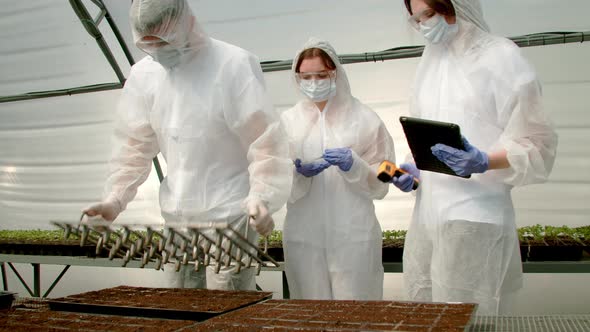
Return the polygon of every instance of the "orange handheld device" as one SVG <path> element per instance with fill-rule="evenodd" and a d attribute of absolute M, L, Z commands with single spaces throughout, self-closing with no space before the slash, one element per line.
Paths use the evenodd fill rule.
<path fill-rule="evenodd" d="M 378 170 L 377 177 L 380 181 L 387 183 L 391 181 L 393 177 L 398 177 L 404 174 L 409 173 L 398 167 L 393 163 L 385 159 L 380 165 Z M 419 180 L 414 177 L 414 182 L 412 188 L 415 191 L 419 186 Z"/>

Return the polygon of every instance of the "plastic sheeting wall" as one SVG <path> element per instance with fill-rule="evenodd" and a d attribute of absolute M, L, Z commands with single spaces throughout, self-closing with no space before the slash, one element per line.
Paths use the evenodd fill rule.
<path fill-rule="evenodd" d="M 76 220 L 82 207 L 100 198 L 110 152 L 111 123 L 119 90 L 0 104 L 0 222 L 3 228 L 51 228 L 48 220 Z M 310 35 L 329 39 L 340 53 L 354 53 L 422 43 L 422 38 L 407 27 L 403 1 L 391 0 L 354 1 L 350 0 L 276 2 L 269 0 L 250 2 L 223 0 L 191 1 L 195 13 L 210 35 L 248 49 L 264 60 L 289 59 Z M 560 138 L 557 161 L 549 183 L 514 189 L 518 224 L 587 225 L 590 209 L 586 202 L 590 192 L 590 119 L 586 98 L 590 88 L 590 45 L 583 43 L 522 49 L 524 53 L 537 69 L 544 86 L 546 108 L 556 124 Z M 0 95 L 6 95 L 116 81 L 116 77 L 93 40 L 87 34 L 65 0 L 2 1 L 0 8 L 2 45 L 0 49 Z M 418 58 L 346 66 L 354 94 L 375 109 L 386 123 L 396 143 L 396 151 L 400 160 L 408 151 L 397 117 L 407 114 L 407 97 Z M 488 21 L 496 33 L 507 36 L 546 31 L 589 31 L 590 25 L 584 14 L 590 11 L 590 4 L 585 0 L 567 1 L 550 0 L 522 1 L 483 1 Z M 414 197 L 392 190 L 385 199 L 375 203 L 383 229 L 407 229 Z M 150 178 L 140 190 L 138 197 L 120 217 L 121 222 L 160 222 L 157 199 L 158 181 L 153 171 Z M 287 72 L 265 73 L 271 96 L 278 112 L 292 105 L 298 99 Z M 105 0 L 108 7 L 131 47 L 127 16 L 129 1 Z M 105 23 L 100 26 L 126 74 L 129 68 Z M 142 55 L 138 49 L 132 49 L 137 61 Z M 85 1 L 88 7 L 93 8 L 92 1 Z"/>

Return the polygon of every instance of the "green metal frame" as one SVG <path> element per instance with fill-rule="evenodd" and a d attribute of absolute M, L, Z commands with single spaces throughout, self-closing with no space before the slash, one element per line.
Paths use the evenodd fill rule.
<path fill-rule="evenodd" d="M 134 61 L 129 49 L 126 44 L 118 28 L 107 9 L 102 0 L 95 0 L 91 1 L 101 10 L 96 20 L 91 17 L 82 0 L 70 0 L 70 5 L 86 30 L 96 41 L 103 54 L 115 73 L 119 82 L 76 87 L 45 91 L 33 92 L 17 95 L 0 97 L 0 103 L 42 98 L 61 96 L 76 94 L 109 90 L 118 89 L 122 88 L 126 79 L 118 63 L 99 28 L 102 19 L 105 17 L 109 25 L 121 47 L 130 64 L 133 65 Z"/>
<path fill-rule="evenodd" d="M 123 83 L 106 83 L 100 84 L 79 87 L 62 89 L 47 91 L 32 92 L 19 95 L 8 96 L 0 97 L 0 103 L 45 98 L 63 96 L 68 96 L 92 92 L 106 91 L 119 89 L 123 87 Z"/>
<path fill-rule="evenodd" d="M 47 91 L 33 92 L 10 96 L 0 96 L 0 103 L 31 99 L 53 97 L 116 89 L 122 88 L 125 80 L 115 59 L 94 22 L 89 18 L 87 11 L 81 11 L 81 20 L 89 32 L 96 40 L 120 80 L 120 83 L 110 83 Z M 590 31 L 582 32 L 547 32 L 524 35 L 510 38 L 520 47 L 530 47 L 572 43 L 582 43 L 590 39 Z M 344 54 L 339 56 L 342 64 L 372 62 L 419 57 L 423 54 L 424 45 L 393 48 L 377 52 L 369 52 L 354 54 Z M 273 60 L 261 62 L 262 71 L 267 72 L 290 70 L 292 65 L 292 60 Z M 105 16 L 117 38 L 131 65 L 135 63 L 116 25 L 104 6 Z M 84 7 L 80 0 L 69 0 L 76 4 L 76 8 Z M 102 3 L 102 0 L 93 0 L 94 3 Z"/>
<path fill-rule="evenodd" d="M 119 83 L 111 83 L 47 91 L 33 92 L 10 96 L 0 96 L 0 103 L 39 98 L 60 96 L 116 89 L 122 88 L 126 78 L 124 76 L 116 60 L 98 27 L 103 18 L 107 20 L 130 64 L 133 65 L 135 62 L 116 24 L 107 9 L 102 0 L 91 0 L 101 11 L 96 19 L 92 19 L 81 0 L 70 0 L 71 6 L 90 35 L 94 38 L 119 79 Z M 590 31 L 581 31 L 577 32 L 567 31 L 528 34 L 509 38 L 520 47 L 530 47 L 572 43 L 582 43 L 590 39 Z M 339 56 L 341 63 L 346 64 L 381 61 L 420 57 L 424 49 L 424 45 L 399 47 L 377 52 L 369 52 L 353 54 L 344 54 Z M 262 71 L 267 72 L 290 70 L 292 65 L 292 59 L 287 60 L 274 60 L 261 62 Z"/>
<path fill-rule="evenodd" d="M 0 269 L 2 277 L 3 285 L 3 289 L 4 291 L 8 291 L 7 278 L 6 270 L 4 261 L 0 265 Z"/>
<path fill-rule="evenodd" d="M 110 260 L 107 258 L 96 258 L 64 256 L 16 255 L 18 254 L 0 254 L 0 262 L 2 262 L 2 274 L 4 290 L 8 290 L 6 274 L 3 267 L 6 262 L 32 297 L 38 297 L 41 292 L 40 275 L 41 271 L 40 266 L 44 264 L 47 265 L 64 265 L 65 267 L 61 272 L 42 297 L 47 297 L 66 272 L 72 266 L 109 267 L 115 267 L 120 268 L 122 263 L 118 260 Z M 523 273 L 590 273 L 590 260 L 583 260 L 581 261 L 571 261 L 522 262 Z M 12 264 L 19 263 L 31 264 L 33 267 L 33 291 Z M 283 294 L 283 298 L 288 299 L 290 295 L 283 262 L 279 267 L 263 267 L 262 271 L 280 271 L 282 275 Z M 403 264 L 400 262 L 383 262 L 384 273 L 403 273 Z M 132 268 L 141 268 L 141 262 L 132 260 L 125 267 Z M 155 262 L 150 262 L 145 268 L 150 269 L 155 267 Z"/>
<path fill-rule="evenodd" d="M 6 262 L 16 276 L 27 291 L 32 297 L 39 297 L 46 298 L 69 269 L 72 265 L 66 265 L 64 268 L 52 283 L 45 293 L 41 297 L 41 263 L 31 263 L 33 270 L 33 291 L 29 286 L 25 280 L 22 277 L 14 265 L 10 262 Z M 6 274 L 4 267 L 5 262 L 2 262 L 2 273 L 4 290 L 8 291 L 7 279 Z"/>
<path fill-rule="evenodd" d="M 582 43 L 587 40 L 590 40 L 590 31 L 583 32 L 548 32 L 531 34 L 509 38 L 521 47 L 545 46 L 548 45 L 574 43 Z M 347 64 L 369 62 L 374 62 L 399 59 L 419 57 L 423 54 L 424 45 L 419 46 L 409 46 L 394 48 L 378 52 L 371 52 L 355 54 L 348 54 L 338 55 L 342 64 Z M 266 61 L 261 63 L 263 71 L 267 72 L 287 70 L 291 70 L 292 60 L 284 60 L 282 61 Z"/>
<path fill-rule="evenodd" d="M 102 0 L 91 0 L 100 10 L 98 15 L 94 20 L 81 0 L 70 0 L 70 4 L 73 10 L 86 30 L 96 41 L 103 54 L 118 78 L 119 82 L 99 84 L 55 90 L 32 92 L 18 95 L 4 96 L 0 96 L 0 103 L 62 96 L 120 89 L 124 86 L 126 78 L 121 69 L 109 46 L 99 28 L 100 23 L 105 19 L 118 42 L 130 65 L 134 65 L 135 61 L 118 27 Z M 152 160 L 157 173 L 159 181 L 163 181 L 163 172 L 157 156 Z"/>

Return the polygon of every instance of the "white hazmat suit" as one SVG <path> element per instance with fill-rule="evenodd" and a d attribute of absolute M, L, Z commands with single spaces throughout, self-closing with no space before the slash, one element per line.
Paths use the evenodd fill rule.
<path fill-rule="evenodd" d="M 470 143 L 482 151 L 506 151 L 510 167 L 473 175 L 469 179 L 422 171 L 413 217 L 406 239 L 403 261 L 404 279 L 410 300 L 444 302 L 454 301 L 479 303 L 478 314 L 493 315 L 507 313 L 510 308 L 504 304 L 507 295 L 522 287 L 522 272 L 514 211 L 510 192 L 513 187 L 546 181 L 552 168 L 556 154 L 557 138 L 551 124 L 542 109 L 541 88 L 534 70 L 521 54 L 519 48 L 507 39 L 491 35 L 483 18 L 479 1 L 467 0 L 452 0 L 457 16 L 458 33 L 447 42 L 427 44 L 416 74 L 410 109 L 412 116 L 429 119 L 456 123 Z"/>
<path fill-rule="evenodd" d="M 136 45 L 150 55 L 134 65 L 123 89 L 117 117 L 114 150 L 111 163 L 111 173 L 106 186 L 104 202 L 118 202 L 122 210 L 134 198 L 139 185 L 145 181 L 150 171 L 152 158 L 160 151 L 167 163 L 167 174 L 160 187 L 159 197 L 162 216 L 168 222 L 234 221 L 249 210 L 266 209 L 271 213 L 279 209 L 287 201 L 292 181 L 291 162 L 288 158 L 288 146 L 277 115 L 273 110 L 266 93 L 263 75 L 257 58 L 243 49 L 208 37 L 199 26 L 185 0 L 134 0 L 131 9 L 130 19 Z M 211 288 L 232 289 L 253 289 L 255 285 L 253 268 L 235 275 L 229 269 L 217 275 L 207 268 L 207 286 Z M 255 242 L 257 238 L 255 231 L 250 231 L 250 240 Z M 243 230 L 248 225 L 243 217 L 244 221 L 237 227 Z M 182 286 L 182 282 L 173 282 L 173 286 Z M 186 273 L 182 272 L 176 275 L 182 279 Z"/>
<path fill-rule="evenodd" d="M 327 42 L 311 38 L 293 60 L 293 76 L 300 53 L 309 48 L 319 48 L 328 54 L 336 65 L 336 94 L 330 98 L 322 113 L 312 101 L 306 98 L 282 114 L 281 119 L 288 134 L 292 160 L 300 159 L 305 163 L 321 158 L 326 149 L 348 147 L 352 150 L 353 166 L 346 172 L 333 165 L 316 176 L 306 177 L 294 171 L 293 188 L 288 204 L 284 232 L 285 269 L 292 298 L 319 299 L 344 299 L 381 300 L 383 291 L 382 240 L 381 229 L 375 214 L 373 200 L 383 198 L 388 191 L 388 185 L 380 182 L 376 176 L 377 167 L 385 159 L 395 161 L 393 140 L 378 115 L 351 95 L 349 83 L 345 72 L 333 48 Z"/>

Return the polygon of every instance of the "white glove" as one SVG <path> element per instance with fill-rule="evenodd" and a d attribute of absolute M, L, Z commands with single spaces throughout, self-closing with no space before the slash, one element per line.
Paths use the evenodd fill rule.
<path fill-rule="evenodd" d="M 243 205 L 245 205 L 244 209 L 246 213 L 250 216 L 249 222 L 252 227 L 261 235 L 265 236 L 271 233 L 275 226 L 274 221 L 269 213 L 266 203 L 258 198 L 247 198 Z"/>
<path fill-rule="evenodd" d="M 105 201 L 98 203 L 93 204 L 85 208 L 82 212 L 89 216 L 89 217 L 100 216 L 105 220 L 110 222 L 114 221 L 121 212 L 122 211 L 120 203 L 117 201 L 108 200 L 110 201 Z"/>

